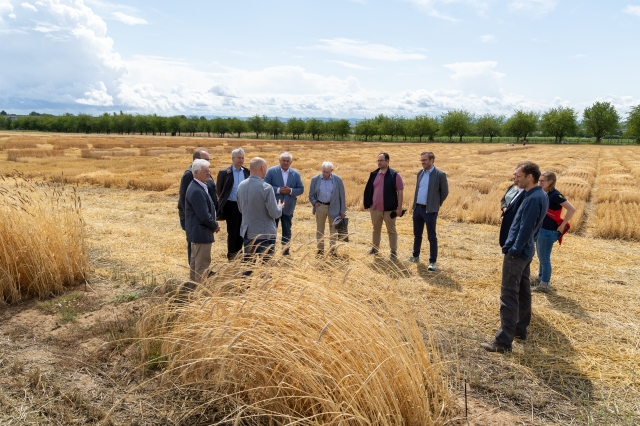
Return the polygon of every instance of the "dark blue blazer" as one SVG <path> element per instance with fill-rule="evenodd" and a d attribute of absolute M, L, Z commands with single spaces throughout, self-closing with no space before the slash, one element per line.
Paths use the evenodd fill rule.
<path fill-rule="evenodd" d="M 219 227 L 216 221 L 216 210 L 213 201 L 207 192 L 194 179 L 189 185 L 186 192 L 185 201 L 185 230 L 188 240 L 192 242 L 201 244 L 214 243 L 213 231 Z"/>

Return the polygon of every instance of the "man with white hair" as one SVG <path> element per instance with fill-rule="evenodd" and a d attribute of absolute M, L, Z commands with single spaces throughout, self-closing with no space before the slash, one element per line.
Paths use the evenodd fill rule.
<path fill-rule="evenodd" d="M 184 172 L 180 182 L 178 206 L 179 216 L 181 228 L 186 231 L 185 226 L 185 199 L 187 188 L 193 180 L 192 166 L 188 166 L 190 167 Z M 208 192 L 217 210 L 218 201 L 216 191 L 216 183 L 210 178 L 206 183 Z M 204 148 L 197 148 L 192 155 L 192 161 L 198 159 L 203 159 L 209 162 L 210 156 Z M 190 265 L 191 259 L 191 244 L 187 236 L 188 262 Z"/>
<path fill-rule="evenodd" d="M 211 246 L 214 241 L 213 234 L 219 232 L 220 228 L 216 220 L 216 212 L 212 197 L 208 194 L 206 182 L 210 179 L 210 163 L 203 159 L 195 159 L 192 164 L 192 171 L 194 178 L 187 188 L 185 199 L 185 226 L 188 239 L 191 243 L 190 276 L 191 280 L 199 283 L 205 278 L 211 262 Z"/>
<path fill-rule="evenodd" d="M 309 199 L 312 206 L 312 212 L 316 217 L 316 234 L 318 255 L 324 254 L 324 240 L 325 226 L 328 219 L 330 231 L 330 255 L 336 255 L 336 249 L 337 231 L 333 222 L 338 217 L 344 218 L 346 215 L 346 202 L 344 185 L 342 179 L 337 175 L 333 173 L 334 166 L 331 162 L 325 161 L 322 165 L 322 172 L 311 179 L 309 194 Z"/>
<path fill-rule="evenodd" d="M 218 220 L 226 220 L 227 226 L 227 257 L 229 261 L 233 260 L 242 250 L 243 244 L 243 240 L 240 234 L 240 228 L 242 221 L 242 215 L 238 209 L 237 200 L 237 192 L 239 184 L 249 177 L 250 173 L 248 169 L 243 167 L 245 154 L 243 148 L 238 148 L 231 151 L 232 165 L 219 171 L 217 178 L 217 193 L 219 201 L 219 205 L 217 213 Z"/>
<path fill-rule="evenodd" d="M 267 172 L 267 164 L 265 160 L 259 157 L 255 157 L 250 162 L 250 176 L 241 183 L 238 188 L 237 199 L 239 210 L 242 214 L 242 221 L 239 234 L 243 237 L 244 251 L 244 260 L 249 262 L 254 256 L 261 255 L 268 258 L 274 253 L 277 229 L 275 221 L 281 216 L 284 205 L 281 200 L 277 201 L 272 187 L 263 180 Z"/>
<path fill-rule="evenodd" d="M 292 220 L 296 204 L 297 197 L 303 194 L 304 188 L 299 172 L 290 167 L 292 162 L 292 155 L 287 152 L 283 152 L 279 159 L 280 165 L 269 168 L 266 174 L 264 181 L 272 186 L 277 200 L 282 201 L 285 207 L 282 212 L 281 218 L 282 224 L 282 237 L 281 242 L 284 248 L 283 255 L 289 255 L 289 247 L 291 236 L 291 232 Z M 275 222 L 277 229 L 279 222 L 277 218 Z"/>

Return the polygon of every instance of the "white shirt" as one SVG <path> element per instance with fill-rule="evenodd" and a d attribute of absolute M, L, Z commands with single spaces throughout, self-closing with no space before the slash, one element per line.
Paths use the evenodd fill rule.
<path fill-rule="evenodd" d="M 289 169 L 285 170 L 281 169 L 283 181 L 284 182 L 284 186 L 287 186 L 288 175 L 289 173 Z M 280 188 L 278 188 L 277 193 L 280 194 Z"/>

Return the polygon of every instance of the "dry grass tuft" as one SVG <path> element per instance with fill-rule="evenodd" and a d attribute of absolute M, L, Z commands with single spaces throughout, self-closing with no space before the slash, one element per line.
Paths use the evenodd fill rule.
<path fill-rule="evenodd" d="M 38 158 L 59 157 L 64 155 L 63 150 L 57 149 L 49 150 L 51 149 L 11 149 L 7 151 L 7 161 L 17 161 L 21 158 Z"/>
<path fill-rule="evenodd" d="M 0 175 L 0 256 L 0 299 L 10 303 L 20 301 L 22 297 L 42 297 L 61 291 L 64 286 L 76 284 L 85 280 L 88 266 L 87 251 L 84 238 L 84 226 L 81 214 L 81 202 L 75 188 L 69 188 L 60 184 L 44 183 L 24 178 L 20 175 L 8 176 Z"/>
<path fill-rule="evenodd" d="M 506 152 L 510 152 L 519 151 L 531 148 L 534 148 L 531 146 L 523 146 L 521 147 L 514 147 L 500 148 L 482 149 L 478 150 L 478 154 L 483 155 L 487 155 L 495 153 Z"/>
<path fill-rule="evenodd" d="M 138 150 L 126 150 L 118 148 L 113 149 L 106 150 L 102 149 L 82 149 L 81 154 L 81 158 L 95 158 L 97 159 L 113 157 L 123 157 L 138 156 Z"/>
<path fill-rule="evenodd" d="M 215 422 L 232 422 L 246 424 L 313 424 L 442 425 L 450 415 L 452 404 L 442 362 L 430 336 L 424 336 L 416 323 L 416 314 L 398 300 L 392 288 L 379 289 L 362 280 L 363 276 L 358 269 L 351 269 L 339 261 L 326 262 L 314 259 L 309 251 L 294 263 L 282 258 L 256 269 L 251 277 L 242 279 L 240 263 L 225 265 L 217 274 L 181 303 L 175 298 L 146 312 L 139 324 L 143 353 L 150 366 L 161 366 L 166 392 L 188 392 L 192 405 L 184 409 L 180 421 L 188 423 L 190 418 L 207 418 Z"/>
<path fill-rule="evenodd" d="M 192 153 L 192 151 L 178 148 L 156 147 L 151 148 L 140 148 L 140 156 L 156 156 L 172 154 L 179 154 Z"/>

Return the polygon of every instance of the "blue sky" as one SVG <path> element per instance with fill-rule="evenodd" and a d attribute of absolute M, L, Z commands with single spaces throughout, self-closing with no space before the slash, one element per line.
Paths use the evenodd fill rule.
<path fill-rule="evenodd" d="M 0 0 L 0 108 L 9 112 L 96 113 L 118 111 L 141 113 L 240 116 L 250 115 L 363 118 L 382 113 L 393 115 L 439 114 L 450 109 L 466 109 L 481 115 L 489 112 L 509 115 L 518 108 L 540 111 L 560 105 L 573 107 L 580 111 L 597 100 L 611 101 L 622 114 L 640 102 L 638 71 L 640 67 L 640 0 L 610 1 L 520 0 L 432 0 L 164 1 L 110 2 L 103 0 Z"/>

